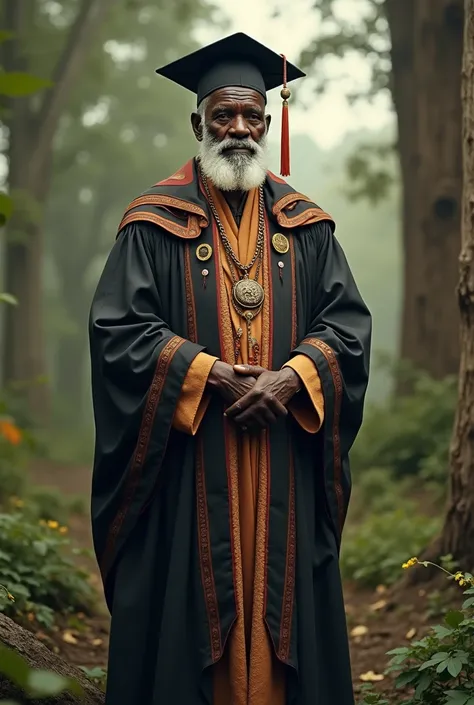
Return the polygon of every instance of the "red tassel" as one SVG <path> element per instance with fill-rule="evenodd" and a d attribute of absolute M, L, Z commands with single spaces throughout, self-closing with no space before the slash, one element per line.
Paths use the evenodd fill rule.
<path fill-rule="evenodd" d="M 290 148 L 289 125 L 289 113 L 288 100 L 291 94 L 290 90 L 287 87 L 287 70 L 286 57 L 282 54 L 283 61 L 283 87 L 281 91 L 281 96 L 283 100 L 282 108 L 281 131 L 281 159 L 280 174 L 285 177 L 290 175 Z"/>

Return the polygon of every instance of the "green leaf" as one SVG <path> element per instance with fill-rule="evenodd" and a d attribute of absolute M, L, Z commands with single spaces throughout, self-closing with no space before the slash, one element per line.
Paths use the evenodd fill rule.
<path fill-rule="evenodd" d="M 45 556 L 46 555 L 48 550 L 48 546 L 46 542 L 42 541 L 34 541 L 33 543 L 33 547 L 37 553 L 41 556 Z"/>
<path fill-rule="evenodd" d="M 409 651 L 409 647 L 398 647 L 386 653 L 390 656 L 395 655 L 408 655 Z"/>
<path fill-rule="evenodd" d="M 4 224 L 11 216 L 13 211 L 13 201 L 11 197 L 4 193 L 0 191 L 0 226 Z"/>
<path fill-rule="evenodd" d="M 449 611 L 445 617 L 445 623 L 453 629 L 457 629 L 461 623 L 465 618 L 464 614 L 460 611 Z"/>
<path fill-rule="evenodd" d="M 419 682 L 415 691 L 415 698 L 419 698 L 426 690 L 430 686 L 431 680 L 431 674 L 427 673 L 423 673 L 423 674 Z"/>
<path fill-rule="evenodd" d="M 474 597 L 470 597 L 464 602 L 462 606 L 464 610 L 468 609 L 474 605 Z"/>
<path fill-rule="evenodd" d="M 69 679 L 52 672 L 41 670 L 31 670 L 28 676 L 27 689 L 28 693 L 33 697 L 43 698 L 57 696 L 69 688 Z"/>
<path fill-rule="evenodd" d="M 397 688 L 401 688 L 411 683 L 416 680 L 419 676 L 419 670 L 411 670 L 400 674 L 397 676 L 395 684 Z"/>
<path fill-rule="evenodd" d="M 451 660 L 450 658 L 446 658 L 445 660 L 439 663 L 435 671 L 439 674 L 448 669 L 448 666 Z"/>
<path fill-rule="evenodd" d="M 28 680 L 29 667 L 27 663 L 20 654 L 8 648 L 2 644 L 0 644 L 0 672 L 10 681 L 24 690 Z"/>
<path fill-rule="evenodd" d="M 453 657 L 448 660 L 447 669 L 451 676 L 455 678 L 458 676 L 462 669 L 463 664 L 462 660 L 458 658 Z"/>
<path fill-rule="evenodd" d="M 16 72 L 0 73 L 0 94 L 10 97 L 24 97 L 51 86 L 51 82 L 26 73 Z"/>
<path fill-rule="evenodd" d="M 18 305 L 18 301 L 15 297 L 10 294 L 4 293 L 0 293 L 0 302 L 6 303 L 12 305 Z"/>
<path fill-rule="evenodd" d="M 444 652 L 440 652 L 436 653 L 427 661 L 420 666 L 419 670 L 421 671 L 446 660 L 449 658 L 448 654 L 445 650 Z"/>
<path fill-rule="evenodd" d="M 466 692 L 457 690 L 453 690 L 447 692 L 448 699 L 444 705 L 466 705 L 467 701 L 470 697 Z"/>
<path fill-rule="evenodd" d="M 14 38 L 15 34 L 13 32 L 6 30 L 0 30 L 0 43 L 2 43 L 9 40 Z"/>
<path fill-rule="evenodd" d="M 452 634 L 452 629 L 441 625 L 436 625 L 433 629 L 434 632 L 439 639 L 443 639 Z"/>

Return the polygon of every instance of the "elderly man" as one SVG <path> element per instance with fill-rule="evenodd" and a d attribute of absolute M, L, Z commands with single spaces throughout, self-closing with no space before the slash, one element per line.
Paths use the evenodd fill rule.
<path fill-rule="evenodd" d="M 197 111 L 191 119 L 200 155 L 135 200 L 127 209 L 93 301 L 90 328 L 96 443 L 92 505 L 94 540 L 112 619 L 107 695 L 107 705 L 353 705 L 353 695 L 338 554 L 350 492 L 348 453 L 360 426 L 368 375 L 371 322 L 334 233 L 334 221 L 309 199 L 267 170 L 267 136 L 271 118 L 265 114 L 266 91 L 283 83 L 283 173 L 288 174 L 287 82 L 304 75 L 291 64 L 245 35 L 237 33 L 157 71 L 197 94 Z"/>

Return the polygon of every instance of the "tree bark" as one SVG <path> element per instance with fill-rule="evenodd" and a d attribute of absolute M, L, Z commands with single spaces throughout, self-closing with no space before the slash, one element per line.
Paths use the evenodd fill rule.
<path fill-rule="evenodd" d="M 415 213 L 416 209 L 416 196 L 415 181 L 417 148 L 416 150 L 417 133 L 416 126 L 417 122 L 415 92 L 416 88 L 414 74 L 415 50 L 415 36 L 414 32 L 415 14 L 414 0 L 385 0 L 385 10 L 391 37 L 391 92 L 397 118 L 398 136 L 398 151 L 402 181 L 401 205 L 402 217 L 403 294 L 401 324 L 401 355 L 410 359 L 411 352 L 407 344 L 410 333 L 416 325 L 415 304 L 419 273 L 415 263 L 419 260 L 419 238 L 417 238 Z"/>
<path fill-rule="evenodd" d="M 459 396 L 450 452 L 450 493 L 445 522 L 440 542 L 443 554 L 452 553 L 458 561 L 462 570 L 474 571 L 474 0 L 465 0 L 464 52 L 462 74 L 462 94 L 463 112 L 462 129 L 463 151 L 463 176 L 464 180 L 462 218 L 462 247 L 460 259 L 458 294 L 460 317 L 461 356 L 459 378 Z"/>
<path fill-rule="evenodd" d="M 463 25 L 463 0 L 416 0 L 414 4 L 414 98 L 416 119 L 415 156 L 410 165 L 411 174 L 405 188 L 412 190 L 412 223 L 405 234 L 405 240 L 408 278 L 405 298 L 401 344 L 401 357 L 410 361 L 439 379 L 459 371 L 459 316 L 456 298 L 460 234 L 462 186 L 461 125 L 461 77 Z"/>
<path fill-rule="evenodd" d="M 18 298 L 20 305 L 18 309 L 7 311 L 5 318 L 5 353 L 3 357 L 3 380 L 5 384 L 34 381 L 46 376 L 42 307 L 43 215 L 51 179 L 53 140 L 61 114 L 68 100 L 75 80 L 87 56 L 88 44 L 113 4 L 113 0 L 82 0 L 79 11 L 53 75 L 53 86 L 45 95 L 42 107 L 38 113 L 34 112 L 30 99 L 18 99 L 11 101 L 11 116 L 8 121 L 10 133 L 8 153 L 9 163 L 9 187 L 12 192 L 22 192 L 34 200 L 37 213 L 33 223 L 26 214 L 26 220 L 18 213 L 7 232 L 7 242 L 5 254 L 7 290 Z M 12 30 L 18 41 L 7 42 L 12 48 L 6 48 L 5 70 L 33 70 L 26 63 L 21 52 L 21 42 L 28 28 L 33 5 L 30 0 L 16 0 L 6 6 L 6 29 Z M 45 419 L 50 406 L 45 383 L 28 387 L 28 407 L 35 418 Z M 12 230 L 21 230 L 22 239 L 8 237 Z"/>
<path fill-rule="evenodd" d="M 33 634 L 16 624 L 0 612 L 0 641 L 7 646 L 20 653 L 25 659 L 30 667 L 54 672 L 62 676 L 75 679 L 82 687 L 85 694 L 85 698 L 80 698 L 69 693 L 65 693 L 57 697 L 38 700 L 27 700 L 30 705 L 103 705 L 104 701 L 104 693 L 88 680 L 82 671 L 68 664 L 45 647 Z M 7 699 L 23 703 L 24 697 L 18 688 L 2 675 L 0 666 L 0 700 Z"/>

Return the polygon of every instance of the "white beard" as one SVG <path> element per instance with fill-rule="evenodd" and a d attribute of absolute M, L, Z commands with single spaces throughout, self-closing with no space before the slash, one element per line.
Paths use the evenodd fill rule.
<path fill-rule="evenodd" d="M 268 168 L 267 160 L 268 154 L 266 133 L 258 144 L 249 138 L 247 141 L 252 149 L 251 153 L 244 151 L 240 153 L 223 154 L 224 150 L 234 147 L 242 146 L 242 140 L 229 138 L 219 142 L 214 138 L 205 125 L 203 125 L 203 138 L 199 150 L 199 161 L 204 174 L 220 191 L 249 191 L 262 185 L 265 181 Z"/>

